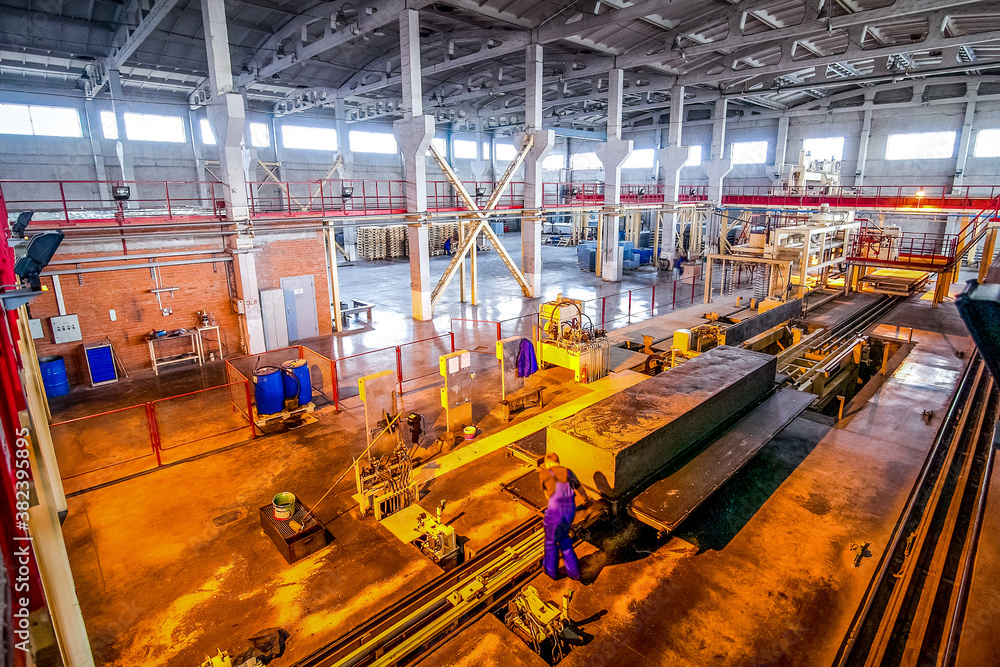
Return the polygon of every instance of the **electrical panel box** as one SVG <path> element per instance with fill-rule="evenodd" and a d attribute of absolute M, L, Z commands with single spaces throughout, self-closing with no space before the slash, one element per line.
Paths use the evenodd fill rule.
<path fill-rule="evenodd" d="M 82 334 L 80 328 L 79 320 L 77 315 L 65 315 L 65 316 L 50 317 L 50 325 L 52 330 L 53 342 L 57 344 L 78 341 L 82 340 Z"/>
<path fill-rule="evenodd" d="M 41 320 L 39 319 L 29 319 L 29 327 L 32 338 L 36 340 L 44 337 L 44 335 Z"/>

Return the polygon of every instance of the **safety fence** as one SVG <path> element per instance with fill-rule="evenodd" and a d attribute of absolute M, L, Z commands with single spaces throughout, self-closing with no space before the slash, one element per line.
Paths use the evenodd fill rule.
<path fill-rule="evenodd" d="M 50 431 L 65 491 L 71 493 L 118 480 L 135 474 L 251 439 L 256 436 L 255 425 L 248 417 L 250 390 L 248 382 L 242 381 L 51 424 Z"/>
<path fill-rule="evenodd" d="M 495 355 L 496 342 L 502 338 L 501 325 L 499 321 L 456 318 L 452 318 L 450 323 L 451 333 L 454 338 L 456 349 L 466 350 L 471 352 Z"/>
<path fill-rule="evenodd" d="M 337 386 L 338 380 L 338 371 L 333 360 L 305 346 L 297 345 L 276 349 L 257 354 L 234 357 L 226 360 L 227 381 L 248 380 L 252 390 L 254 371 L 268 367 L 280 368 L 283 363 L 291 361 L 302 360 L 306 361 L 309 368 L 310 382 L 312 389 L 312 402 L 318 407 L 338 402 Z M 255 405 L 255 398 L 251 390 L 251 405 Z"/>

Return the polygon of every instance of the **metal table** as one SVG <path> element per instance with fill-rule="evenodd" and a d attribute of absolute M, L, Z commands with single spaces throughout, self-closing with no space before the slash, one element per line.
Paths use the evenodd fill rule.
<path fill-rule="evenodd" d="M 200 336 L 196 329 L 179 334 L 173 334 L 147 339 L 151 361 L 154 372 L 157 376 L 160 367 L 188 361 L 197 361 L 200 367 L 203 361 L 200 351 Z M 187 337 L 191 343 L 191 351 L 172 355 L 158 356 L 156 344 L 163 342 L 181 339 Z"/>

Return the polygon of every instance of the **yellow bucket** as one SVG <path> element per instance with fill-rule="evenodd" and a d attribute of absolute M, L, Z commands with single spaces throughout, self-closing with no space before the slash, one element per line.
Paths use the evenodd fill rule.
<path fill-rule="evenodd" d="M 478 431 L 477 427 L 473 426 L 468 426 L 463 429 L 464 437 L 467 441 L 475 438 Z"/>

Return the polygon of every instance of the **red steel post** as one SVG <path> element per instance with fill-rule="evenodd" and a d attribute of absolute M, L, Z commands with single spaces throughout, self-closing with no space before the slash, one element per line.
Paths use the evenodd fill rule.
<path fill-rule="evenodd" d="M 250 424 L 252 439 L 257 437 L 256 427 L 253 417 L 253 409 L 250 388 L 250 383 L 248 379 L 243 381 L 245 386 L 245 392 L 247 404 L 247 413 Z"/>
<path fill-rule="evenodd" d="M 146 410 L 149 432 L 151 440 L 151 446 L 157 462 L 157 467 L 161 467 L 160 444 L 157 424 L 156 421 L 155 410 L 153 402 L 148 402 L 146 405 Z"/>
<path fill-rule="evenodd" d="M 401 350 L 400 346 L 395 346 L 396 356 L 397 378 L 400 396 L 403 394 L 402 383 L 402 371 Z"/>

